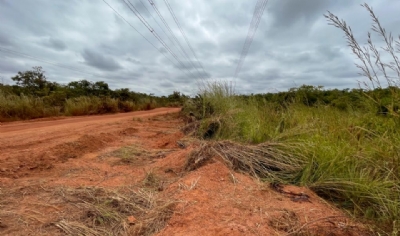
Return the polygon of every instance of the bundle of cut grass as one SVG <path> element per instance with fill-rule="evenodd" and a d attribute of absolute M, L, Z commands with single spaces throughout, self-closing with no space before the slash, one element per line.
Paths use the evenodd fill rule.
<path fill-rule="evenodd" d="M 294 147 L 285 144 L 268 142 L 263 143 L 256 145 L 245 145 L 229 141 L 220 141 L 216 142 L 205 142 L 197 149 L 191 152 L 186 163 L 185 168 L 187 170 L 193 170 L 205 164 L 214 157 L 219 157 L 231 168 L 236 171 L 241 171 L 256 177 L 287 182 L 296 178 L 303 169 L 306 162 L 305 158 L 300 155 L 294 155 L 295 152 L 288 150 L 293 150 Z"/>

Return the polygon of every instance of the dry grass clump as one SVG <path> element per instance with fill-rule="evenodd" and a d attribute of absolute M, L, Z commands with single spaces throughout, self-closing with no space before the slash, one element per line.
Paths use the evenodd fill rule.
<path fill-rule="evenodd" d="M 214 156 L 216 156 L 215 150 L 213 150 L 213 143 L 211 142 L 202 142 L 200 146 L 194 150 L 189 153 L 188 157 L 184 166 L 185 171 L 191 171 L 197 169 L 202 166 L 204 166 L 207 162 L 211 161 Z"/>
<path fill-rule="evenodd" d="M 280 212 L 279 216 L 272 218 L 269 222 L 269 226 L 279 231 L 289 232 L 293 229 L 297 227 L 299 227 L 300 222 L 298 217 L 295 212 L 287 210 L 288 209 L 284 209 Z"/>
<path fill-rule="evenodd" d="M 118 191 L 113 191 L 95 187 L 86 187 L 88 188 L 70 189 L 65 189 L 60 192 L 66 202 L 72 203 L 75 208 L 81 213 L 78 219 L 62 219 L 54 225 L 69 235 L 150 235 L 160 231 L 171 216 L 173 212 L 174 201 L 159 199 L 153 192 L 141 190 L 136 191 L 130 188 L 125 188 Z"/>
<path fill-rule="evenodd" d="M 156 150 L 148 150 L 136 145 L 132 145 L 130 146 L 126 146 L 108 153 L 99 156 L 100 159 L 111 157 L 115 157 L 120 159 L 119 160 L 117 164 L 127 164 L 140 165 L 144 165 L 157 159 L 163 158 L 169 153 L 173 151 L 171 150 L 166 150 L 164 149 L 160 150 L 154 149 Z"/>
<path fill-rule="evenodd" d="M 323 236 L 321 235 L 338 236 L 344 235 L 353 236 L 362 236 L 373 235 L 371 231 L 362 225 L 358 225 L 353 223 L 346 220 L 346 216 L 340 215 L 324 217 L 309 221 L 306 218 L 306 222 L 302 222 L 298 214 L 292 211 L 284 209 L 279 211 L 276 215 L 269 220 L 268 225 L 277 231 L 277 234 L 280 235 L 278 232 L 284 232 L 286 236 Z"/>
<path fill-rule="evenodd" d="M 202 166 L 214 157 L 220 157 L 228 166 L 234 170 L 244 172 L 256 177 L 286 181 L 295 178 L 304 167 L 305 163 L 305 159 L 301 155 L 296 156 L 290 152 L 284 150 L 289 149 L 293 147 L 279 143 L 267 142 L 256 145 L 246 145 L 230 141 L 218 141 L 216 142 L 205 142 L 198 148 L 190 153 L 185 166 L 185 170 L 193 170 Z"/>

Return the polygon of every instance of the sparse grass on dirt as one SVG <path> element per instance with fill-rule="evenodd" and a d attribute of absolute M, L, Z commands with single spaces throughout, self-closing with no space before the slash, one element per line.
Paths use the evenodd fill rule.
<path fill-rule="evenodd" d="M 3 233 L 7 233 L 8 228 L 15 234 L 22 235 L 16 229 L 19 225 L 24 224 L 28 229 L 30 224 L 38 222 L 42 224 L 42 229 L 35 231 L 32 229 L 31 233 L 50 235 L 49 232 L 54 232 L 53 227 L 57 228 L 67 235 L 89 235 L 93 236 L 114 235 L 152 235 L 163 229 L 166 223 L 172 215 L 175 203 L 175 200 L 160 197 L 156 192 L 132 186 L 124 186 L 116 189 L 97 187 L 81 187 L 75 188 L 69 187 L 47 188 L 40 193 L 51 201 L 47 203 L 37 202 L 30 202 L 30 206 L 36 206 L 36 208 L 57 210 L 57 214 L 53 215 L 54 219 L 45 219 L 42 213 L 32 209 L 28 209 L 21 211 L 15 208 L 4 211 L 0 208 L 0 229 Z M 11 192 L 7 194 L 15 194 L 14 198 L 20 199 L 33 194 L 28 192 L 23 193 Z M 1 223 L 1 217 L 7 218 L 7 225 Z M 9 198 L 9 205 L 15 200 Z M 18 220 L 18 222 L 13 222 L 13 220 Z"/>
<path fill-rule="evenodd" d="M 135 190 L 132 188 L 127 187 L 116 190 L 106 189 L 102 188 L 89 187 L 76 189 L 68 188 L 59 190 L 58 194 L 79 213 L 80 211 L 80 216 L 75 219 L 64 219 L 55 223 L 55 226 L 70 235 L 151 235 L 163 228 L 166 222 L 172 215 L 174 203 L 173 201 L 158 198 L 154 192 L 148 191 L 141 189 Z"/>
<path fill-rule="evenodd" d="M 75 188 L 69 187 L 47 188 L 40 193 L 51 201 L 47 203 L 41 202 L 29 202 L 31 207 L 22 211 L 16 208 L 4 211 L 0 208 L 0 231 L 9 235 L 23 235 L 18 229 L 22 224 L 25 228 L 30 229 L 30 233 L 34 235 L 54 235 L 57 227 L 63 234 L 56 233 L 59 235 L 88 235 L 92 236 L 115 235 L 153 235 L 165 227 L 165 225 L 173 213 L 176 202 L 171 199 L 160 197 L 157 193 L 148 189 L 139 188 L 132 186 L 124 186 L 116 189 L 97 187 L 81 187 Z M 33 206 L 48 211 L 52 208 L 54 218 L 49 219 L 39 210 L 34 210 Z M 40 223 L 41 227 L 38 229 L 30 228 L 30 224 Z M 11 192 L 8 194 L 16 194 L 14 198 L 20 199 L 25 197 Z M 2 223 L 1 218 L 7 219 L 7 225 Z M 24 193 L 29 197 L 30 193 Z M 9 199 L 8 205 L 12 203 Z"/>
<path fill-rule="evenodd" d="M 102 155 L 98 158 L 105 159 L 103 158 L 114 157 L 119 158 L 119 164 L 131 164 L 137 166 L 141 166 L 155 161 L 156 160 L 164 157 L 173 150 L 166 149 L 158 150 L 154 149 L 152 150 L 146 149 L 138 145 L 129 145 L 131 146 L 126 146 Z"/>

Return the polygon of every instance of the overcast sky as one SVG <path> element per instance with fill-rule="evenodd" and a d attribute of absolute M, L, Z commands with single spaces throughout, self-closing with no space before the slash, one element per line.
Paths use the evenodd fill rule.
<path fill-rule="evenodd" d="M 328 10 L 347 21 L 358 39 L 365 42 L 370 23 L 368 13 L 360 6 L 364 1 L 334 0 L 269 0 L 251 47 L 238 78 L 234 78 L 234 74 L 253 14 L 256 0 L 168 0 L 189 41 L 206 73 L 200 68 L 163 0 L 153 0 L 196 68 L 186 60 L 176 43 L 172 44 L 164 32 L 169 33 L 152 7 L 147 0 L 130 0 L 155 31 L 165 42 L 182 62 L 183 67 L 169 54 L 165 57 L 160 51 L 168 53 L 152 34 L 129 9 L 121 0 L 105 0 L 113 7 L 134 27 L 144 35 L 157 49 L 150 44 L 128 24 L 118 16 L 101 0 L 0 0 L 0 47 L 15 51 L 80 71 L 74 71 L 37 61 L 18 55 L 11 54 L 0 51 L 0 76 L 6 84 L 13 82 L 9 79 L 18 72 L 28 70 L 35 66 L 42 66 L 46 72 L 48 80 L 63 83 L 84 79 L 92 81 L 106 81 L 112 89 L 129 87 L 133 91 L 166 95 L 178 90 L 186 94 L 195 94 L 201 74 L 211 80 L 235 81 L 236 91 L 240 93 L 260 93 L 282 91 L 304 84 L 313 85 L 321 85 L 327 88 L 353 88 L 358 86 L 356 81 L 362 79 L 354 65 L 355 60 L 340 30 L 328 25 L 323 15 Z M 400 34 L 400 0 L 370 0 L 365 2 L 371 5 L 385 27 L 396 35 Z"/>

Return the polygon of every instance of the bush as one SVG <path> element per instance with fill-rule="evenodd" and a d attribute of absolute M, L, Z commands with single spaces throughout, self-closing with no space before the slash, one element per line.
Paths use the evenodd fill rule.
<path fill-rule="evenodd" d="M 30 96 L 23 95 L 19 96 L 10 94 L 7 94 L 0 90 L 0 120 L 3 121 L 19 120 L 28 119 L 40 118 L 42 117 L 59 115 L 60 111 L 56 108 L 46 107 L 43 99 Z"/>
<path fill-rule="evenodd" d="M 64 107 L 65 115 L 76 116 L 85 115 L 89 115 L 98 114 L 101 109 L 103 104 L 100 98 L 96 97 L 92 97 L 80 96 L 82 97 L 67 99 Z"/>
<path fill-rule="evenodd" d="M 118 109 L 122 112 L 128 112 L 137 110 L 137 107 L 134 102 L 128 101 L 124 101 L 118 100 Z"/>
<path fill-rule="evenodd" d="M 119 100 L 107 97 L 102 99 L 102 106 L 99 108 L 98 113 L 100 114 L 111 113 L 115 113 L 119 112 L 119 110 L 118 101 Z"/>

